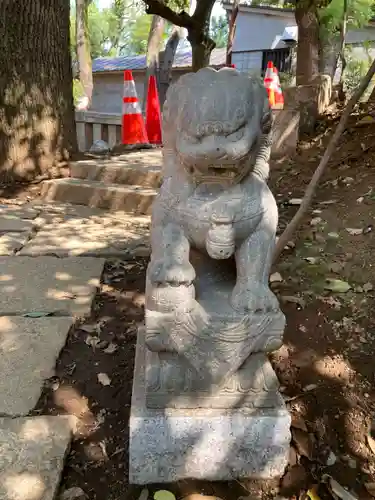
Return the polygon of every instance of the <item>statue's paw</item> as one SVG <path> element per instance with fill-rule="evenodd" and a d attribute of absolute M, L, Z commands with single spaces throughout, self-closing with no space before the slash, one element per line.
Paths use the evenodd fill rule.
<path fill-rule="evenodd" d="M 277 312 L 279 309 L 279 303 L 276 297 L 268 287 L 262 284 L 252 283 L 248 286 L 240 286 L 236 285 L 232 293 L 231 300 L 231 304 L 234 309 L 238 311 L 245 312 L 262 313 Z"/>
<path fill-rule="evenodd" d="M 158 285 L 166 285 L 175 286 L 184 285 L 189 286 L 195 278 L 195 271 L 190 262 L 179 263 L 171 260 L 162 260 L 155 263 L 152 268 L 150 274 L 151 283 Z"/>

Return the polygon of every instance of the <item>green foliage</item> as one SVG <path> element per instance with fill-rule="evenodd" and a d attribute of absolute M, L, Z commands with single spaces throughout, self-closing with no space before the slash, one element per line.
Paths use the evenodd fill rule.
<path fill-rule="evenodd" d="M 367 72 L 372 62 L 370 58 L 364 59 L 359 59 L 354 57 L 349 51 L 345 51 L 346 65 L 343 77 L 344 91 L 350 96 L 358 86 L 360 82 Z"/>
<path fill-rule="evenodd" d="M 147 46 L 148 33 L 151 22 L 151 16 L 146 15 L 142 7 L 133 3 L 132 0 L 113 0 L 110 8 L 99 9 L 96 2 L 91 2 L 88 11 L 88 27 L 92 58 L 107 56 L 115 56 L 120 53 L 123 54 L 138 54 L 146 52 Z M 73 61 L 76 57 L 75 14 L 74 3 L 71 9 L 71 18 L 70 33 Z"/>
<path fill-rule="evenodd" d="M 212 17 L 211 21 L 210 30 L 210 37 L 215 41 L 217 49 L 218 48 L 226 47 L 227 43 L 228 33 L 228 24 L 227 17 L 223 15 L 219 17 Z"/>
<path fill-rule="evenodd" d="M 347 22 L 348 28 L 358 28 L 363 26 L 371 19 L 374 14 L 374 0 L 347 0 L 348 9 L 347 12 Z M 342 22 L 344 11 L 344 0 L 332 0 L 328 6 L 320 10 L 319 15 L 321 23 L 327 33 L 333 33 L 339 30 Z"/>
<path fill-rule="evenodd" d="M 76 105 L 80 97 L 82 97 L 85 95 L 83 87 L 80 81 L 80 80 L 75 78 L 74 80 L 73 78 L 73 93 L 74 105 Z"/>

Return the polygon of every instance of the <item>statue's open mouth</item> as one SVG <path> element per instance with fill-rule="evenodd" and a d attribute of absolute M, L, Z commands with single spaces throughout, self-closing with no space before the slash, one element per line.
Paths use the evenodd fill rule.
<path fill-rule="evenodd" d="M 187 162 L 183 162 L 184 167 L 188 174 L 194 178 L 199 182 L 205 181 L 218 182 L 225 180 L 232 182 L 240 182 L 243 177 L 247 175 L 251 167 L 249 155 L 247 155 L 233 163 L 223 162 L 212 164 L 202 162 L 191 164 Z"/>

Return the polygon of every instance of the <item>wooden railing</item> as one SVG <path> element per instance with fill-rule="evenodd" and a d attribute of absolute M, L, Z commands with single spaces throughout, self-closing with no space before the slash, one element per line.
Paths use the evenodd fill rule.
<path fill-rule="evenodd" d="M 121 114 L 114 114 L 91 111 L 76 111 L 75 115 L 76 121 L 77 138 L 79 151 L 83 152 L 88 151 L 96 140 L 103 140 L 107 142 L 111 148 L 121 142 Z"/>

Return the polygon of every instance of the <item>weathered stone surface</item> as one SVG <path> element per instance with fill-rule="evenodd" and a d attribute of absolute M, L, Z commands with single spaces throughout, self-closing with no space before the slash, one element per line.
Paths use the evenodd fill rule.
<path fill-rule="evenodd" d="M 15 419 L 5 418 L 0 418 L 0 500 L 54 500 L 58 488 L 66 454 L 68 450 L 71 436 L 69 420 L 63 417 L 40 416 L 42 417 L 19 418 Z"/>
<path fill-rule="evenodd" d="M 32 318 L 11 316 L 3 317 L 0 320 L 0 414 L 13 416 L 26 415 L 35 407 L 41 394 L 44 380 L 53 376 L 56 361 L 65 343 L 68 332 L 73 323 L 73 319 L 69 317 L 61 318 Z"/>
<path fill-rule="evenodd" d="M 282 476 L 288 461 L 290 438 L 290 416 L 280 397 L 278 406 L 250 409 L 243 408 L 223 409 L 202 408 L 186 409 L 165 408 L 157 410 L 146 408 L 146 394 L 144 382 L 145 360 L 144 336 L 140 332 L 138 339 L 130 421 L 130 442 L 129 447 L 130 459 L 129 482 L 137 484 L 172 482 L 186 478 L 213 480 L 229 480 L 235 478 L 258 478 L 267 479 Z"/>
<path fill-rule="evenodd" d="M 0 234 L 6 232 L 16 232 L 31 231 L 33 228 L 33 222 L 29 220 L 20 219 L 17 215 L 13 215 L 9 214 L 3 215 L 0 214 Z"/>
<path fill-rule="evenodd" d="M 269 478 L 282 475 L 287 462 L 290 437 L 290 418 L 278 390 L 278 381 L 265 354 L 281 347 L 285 321 L 276 297 L 269 288 L 269 276 L 274 248 L 278 218 L 276 201 L 267 185 L 272 138 L 272 116 L 265 88 L 261 81 L 227 68 L 217 71 L 205 68 L 197 72 L 185 75 L 169 88 L 163 114 L 164 160 L 163 183 L 153 205 L 151 231 L 152 254 L 146 277 L 145 321 L 147 356 L 137 363 L 139 372 L 135 374 L 131 421 L 130 476 L 133 482 L 172 481 L 188 477 L 223 480 L 239 477 Z M 141 373 L 146 378 L 143 389 L 137 387 Z"/>
<path fill-rule="evenodd" d="M 6 205 L 0 205 L 0 217 L 7 216 L 13 217 L 17 217 L 23 219 L 34 219 L 39 215 L 39 210 L 32 207 L 28 204 L 16 205 L 8 204 Z"/>
<path fill-rule="evenodd" d="M 114 158 L 107 160 L 86 160 L 70 163 L 71 177 L 76 178 L 99 181 L 110 184 L 114 183 L 144 186 L 158 188 L 161 180 L 160 151 L 158 165 L 152 164 L 152 165 L 142 162 L 137 162 L 137 159 L 134 159 L 134 163 L 121 161 Z"/>
<path fill-rule="evenodd" d="M 31 256 L 54 255 L 59 257 L 82 256 L 125 257 L 130 254 L 136 255 L 139 248 L 149 248 L 149 221 L 148 217 L 123 216 L 116 218 L 104 213 L 102 216 L 94 215 L 89 218 L 71 217 L 68 220 L 46 223 L 19 253 L 19 255 Z"/>
<path fill-rule="evenodd" d="M 23 247 L 28 240 L 31 235 L 27 232 L 9 232 L 0 234 L 0 256 L 8 256 L 13 255 L 19 250 Z"/>
<path fill-rule="evenodd" d="M 129 186 L 114 184 L 104 184 L 98 181 L 85 180 L 69 178 L 67 179 L 54 179 L 43 182 L 41 196 L 46 201 L 60 201 L 89 206 L 113 211 L 118 210 L 122 210 L 141 215 L 149 213 L 151 209 L 151 204 L 157 193 L 155 189 L 149 187 L 135 186 Z"/>
<path fill-rule="evenodd" d="M 90 313 L 92 300 L 99 284 L 104 264 L 104 259 L 94 258 L 80 258 L 60 259 L 52 257 L 1 257 L 0 262 L 0 315 L 11 315 L 35 312 L 55 313 L 65 315 L 83 316 Z"/>

